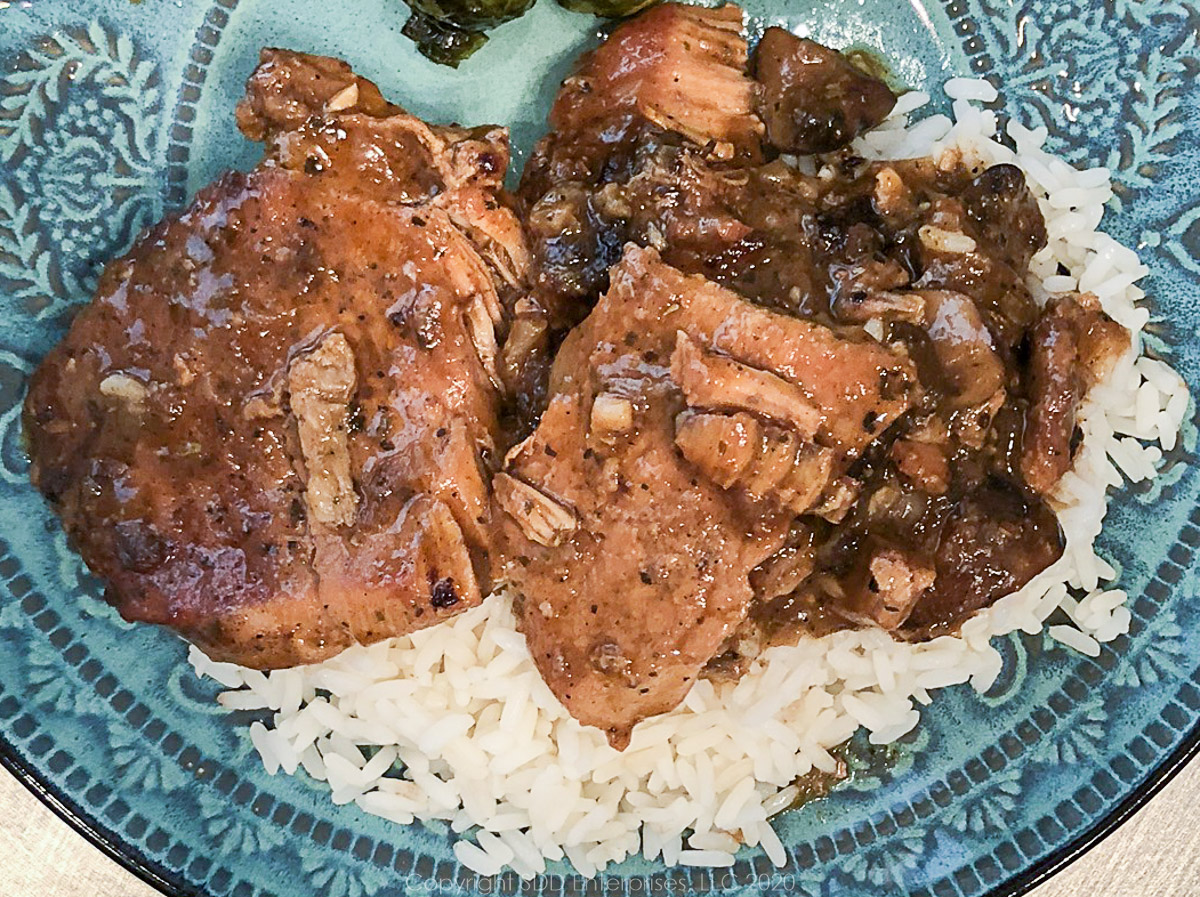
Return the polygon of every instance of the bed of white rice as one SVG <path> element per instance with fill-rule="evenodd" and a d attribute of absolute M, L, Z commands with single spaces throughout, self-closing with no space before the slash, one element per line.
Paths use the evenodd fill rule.
<path fill-rule="evenodd" d="M 1001 670 L 1001 656 L 988 641 L 1016 629 L 1035 634 L 1059 607 L 1071 622 L 1048 627 L 1049 636 L 1090 656 L 1129 628 L 1125 592 L 1109 586 L 1115 571 L 1092 550 L 1106 510 L 1106 490 L 1155 476 L 1162 454 L 1173 447 L 1190 400 L 1184 383 L 1171 368 L 1134 351 L 1091 394 L 1081 422 L 1085 436 L 1077 462 L 1060 485 L 1057 508 L 1067 541 L 1065 556 L 1023 588 L 965 623 L 961 635 L 916 645 L 895 642 L 881 630 L 843 632 L 768 651 L 736 685 L 699 681 L 679 709 L 639 725 L 626 752 L 613 751 L 598 731 L 579 726 L 553 697 L 532 663 L 503 592 L 444 625 L 372 646 L 353 648 L 324 664 L 264 674 L 190 654 L 196 670 L 229 688 L 218 699 L 226 708 L 274 710 L 272 726 L 253 722 L 248 732 L 269 773 L 304 771 L 329 785 L 331 798 L 403 825 L 418 820 L 447 819 L 458 838 L 453 850 L 463 864 L 485 876 L 510 868 L 527 878 L 543 871 L 547 862 L 565 859 L 586 876 L 639 851 L 668 865 L 730 866 L 740 845 L 759 846 L 779 866 L 787 857 L 769 820 L 794 799 L 793 780 L 815 769 L 833 772 L 838 763 L 830 751 L 863 726 L 873 743 L 886 744 L 912 730 L 936 689 L 964 682 L 986 691 Z M 876 160 L 934 154 L 953 148 L 988 163 L 1014 162 L 1025 171 L 1045 214 L 1050 245 L 1034 259 L 1032 287 L 1038 295 L 1071 290 L 1091 291 L 1115 319 L 1137 334 L 1149 319 L 1136 281 L 1148 272 L 1135 253 L 1097 230 L 1111 189 L 1107 169 L 1076 170 L 1041 149 L 1047 132 L 1008 125 L 1014 150 L 996 142 L 996 114 L 978 106 L 997 97 L 988 83 L 955 78 L 946 85 L 954 113 L 909 120 L 930 97 L 906 93 L 887 122 L 858 141 L 857 152 Z"/>

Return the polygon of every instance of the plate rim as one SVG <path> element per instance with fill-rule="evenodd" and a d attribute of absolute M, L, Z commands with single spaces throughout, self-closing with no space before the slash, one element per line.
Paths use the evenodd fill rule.
<path fill-rule="evenodd" d="M 108 858 L 167 897 L 206 897 L 205 893 L 178 874 L 151 860 L 114 830 L 39 773 L 34 763 L 23 755 L 0 731 L 0 765 L 57 817 Z M 1164 789 L 1166 785 L 1200 754 L 1200 722 L 1199 718 L 1176 747 L 1148 772 L 1146 777 L 1121 800 L 1092 825 L 1044 857 L 1001 880 L 984 893 L 984 897 L 1021 897 L 1074 863 L 1126 823 Z"/>
<path fill-rule="evenodd" d="M 96 815 L 88 813 L 77 801 L 38 772 L 35 764 L 23 754 L 0 731 L 0 765 L 45 807 L 109 859 L 168 897 L 206 897 L 204 892 L 197 889 L 181 877 L 150 859 L 113 829 L 105 825 Z"/>
<path fill-rule="evenodd" d="M 46 770 L 40 769 L 36 758 L 20 750 L 4 727 L 0 727 L 0 765 L 56 816 L 108 858 L 166 897 L 209 897 L 203 885 L 191 883 L 183 869 L 177 871 L 149 857 L 143 849 L 121 833 L 117 825 L 105 822 L 99 809 L 89 810 L 66 789 L 54 783 Z M 1154 765 L 1144 769 L 1144 776 L 1086 827 L 1036 861 L 1025 861 L 1016 869 L 1006 874 L 984 892 L 983 897 L 1021 897 L 1056 876 L 1110 836 L 1157 796 L 1189 764 L 1200 755 L 1200 716 L 1169 752 L 1161 756 Z M 972 58 L 962 76 L 990 74 L 976 66 L 981 60 Z M 905 894 L 928 894 L 925 884 Z M 941 6 L 951 6 L 950 0 L 940 0 Z M 956 868 L 941 878 L 953 876 Z"/>

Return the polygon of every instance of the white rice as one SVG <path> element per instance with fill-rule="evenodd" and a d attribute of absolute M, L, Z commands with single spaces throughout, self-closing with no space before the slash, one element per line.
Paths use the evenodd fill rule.
<path fill-rule="evenodd" d="M 1080 418 L 1085 437 L 1072 472 L 1064 478 L 1054 499 L 1068 545 L 1062 560 L 963 625 L 960 635 L 915 645 L 894 641 L 881 630 L 846 631 L 767 651 L 737 684 L 699 681 L 679 709 L 638 725 L 626 752 L 613 751 L 598 730 L 581 727 L 554 698 L 532 663 L 503 592 L 441 626 L 367 647 L 355 647 L 320 665 L 263 675 L 190 652 L 194 668 L 230 689 L 217 698 L 226 708 L 275 710 L 272 727 L 253 722 L 248 733 L 268 772 L 304 770 L 329 784 L 333 799 L 403 825 L 418 820 L 446 819 L 459 836 L 453 851 L 462 864 L 486 877 L 510 868 L 526 879 L 545 870 L 546 863 L 565 859 L 586 876 L 640 851 L 669 865 L 728 867 L 740 845 L 760 846 L 772 863 L 783 866 L 788 855 L 768 821 L 795 797 L 794 779 L 813 770 L 835 771 L 832 749 L 862 727 L 878 745 L 897 739 L 916 726 L 932 691 L 965 681 L 984 692 L 1000 672 L 1001 660 L 990 639 L 1016 630 L 1036 633 L 1057 609 L 1071 621 L 1048 627 L 1048 636 L 1091 657 L 1130 626 L 1126 592 L 1103 585 L 1116 574 L 1092 548 L 1106 509 L 1106 489 L 1153 477 L 1191 405 L 1185 384 L 1174 370 L 1133 350 L 1092 393 Z M 870 159 L 896 159 L 958 151 L 984 164 L 1015 163 L 1025 171 L 1043 209 L 1051 243 L 1033 259 L 1030 285 L 1037 297 L 1074 289 L 1093 291 L 1114 318 L 1138 334 L 1150 316 L 1136 281 L 1148 272 L 1135 253 L 1096 229 L 1112 191 L 1106 169 L 1078 171 L 1042 150 L 1047 131 L 1008 125 L 1015 151 L 995 141 L 996 115 L 973 104 L 998 98 L 988 82 L 952 78 L 946 86 L 955 114 L 907 121 L 930 97 L 916 92 L 901 97 L 889 122 L 858 140 L 855 151 Z"/>

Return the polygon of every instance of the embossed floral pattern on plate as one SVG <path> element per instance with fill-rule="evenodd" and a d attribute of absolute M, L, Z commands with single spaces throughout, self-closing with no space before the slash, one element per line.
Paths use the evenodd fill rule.
<path fill-rule="evenodd" d="M 379 78 L 388 93 L 451 118 L 476 119 L 478 109 L 525 109 L 530 97 L 544 105 L 515 125 L 523 136 L 536 132 L 548 94 L 529 79 L 558 77 L 594 24 L 543 1 L 529 18 L 501 30 L 485 50 L 456 73 L 429 69 L 395 33 L 395 3 L 355 0 L 355 14 L 335 16 L 302 0 L 221 0 L 172 4 L 53 0 L 0 15 L 0 380 L 0 760 L 62 801 L 77 824 L 170 894 L 385 896 L 420 893 L 517 892 L 511 877 L 486 887 L 455 864 L 444 823 L 400 828 L 330 802 L 318 782 L 265 775 L 244 733 L 251 714 L 224 714 L 182 661 L 185 648 L 168 634 L 123 623 L 69 550 L 48 509 L 28 486 L 18 424 L 25 379 L 91 290 L 103 262 L 124 250 L 139 230 L 184 201 L 188 182 L 246 156 L 231 134 L 230 110 L 259 45 L 275 43 L 344 54 Z M 731 870 L 671 870 L 631 860 L 604 884 L 604 893 L 934 894 L 947 897 L 1011 893 L 1119 816 L 1200 742 L 1200 520 L 1195 427 L 1191 424 L 1156 484 L 1115 498 L 1102 547 L 1134 599 L 1132 631 L 1092 661 L 1044 637 L 1016 635 L 1001 640 L 1004 672 L 987 695 L 951 689 L 916 733 L 884 752 L 853 744 L 853 780 L 832 797 L 788 816 L 780 827 L 792 861 L 778 872 L 752 851 Z M 847 39 L 879 50 L 936 83 L 953 72 L 988 76 L 1002 89 L 1002 110 L 1029 125 L 1049 127 L 1052 144 L 1070 160 L 1110 166 L 1118 189 L 1106 227 L 1143 253 L 1151 269 L 1147 290 L 1158 299 L 1149 347 L 1184 370 L 1195 391 L 1200 363 L 1200 107 L 1197 5 L 1189 0 L 931 0 L 922 5 L 824 0 L 805 12 L 778 0 L 750 0 L 750 14 L 825 34 L 846 22 Z M 600 885 L 571 881 L 561 869 L 535 886 L 542 894 L 600 894 Z"/>

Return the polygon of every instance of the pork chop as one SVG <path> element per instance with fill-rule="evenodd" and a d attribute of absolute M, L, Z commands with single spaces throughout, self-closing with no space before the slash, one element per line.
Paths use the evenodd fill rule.
<path fill-rule="evenodd" d="M 610 287 L 589 317 L 566 338 L 551 372 L 549 404 L 535 432 L 511 452 L 495 484 L 498 573 L 522 594 L 520 620 L 533 657 L 551 689 L 579 721 L 605 729 L 613 745 L 623 747 L 637 721 L 673 708 L 745 617 L 752 597 L 750 573 L 786 545 L 796 515 L 813 511 L 851 455 L 872 435 L 863 429 L 863 418 L 893 419 L 907 409 L 907 362 L 875 343 L 842 341 L 826 328 L 758 308 L 700 277 L 688 277 L 662 262 L 655 252 L 630 245 L 610 276 Z M 736 431 L 745 434 L 744 452 L 734 445 Z"/>
<path fill-rule="evenodd" d="M 107 266 L 95 297 L 34 375 L 24 411 L 35 483 L 53 503 L 73 544 L 108 586 L 108 597 L 127 619 L 169 625 L 219 659 L 265 669 L 316 662 L 348 646 L 411 632 L 477 604 L 488 587 L 488 460 L 498 440 L 497 337 L 526 273 L 519 223 L 505 205 L 500 186 L 508 160 L 507 135 L 499 128 L 468 130 L 427 125 L 383 100 L 377 89 L 339 61 L 270 49 L 250 81 L 238 119 L 247 135 L 267 141 L 267 157 L 251 173 L 230 173 L 200 192 L 188 209 L 144 233 L 127 256 Z"/>

